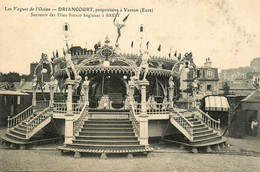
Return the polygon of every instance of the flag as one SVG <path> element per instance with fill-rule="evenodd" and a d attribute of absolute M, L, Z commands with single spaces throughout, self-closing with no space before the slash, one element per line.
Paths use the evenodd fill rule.
<path fill-rule="evenodd" d="M 141 25 L 140 28 L 140 32 L 143 32 L 143 25 Z"/>
<path fill-rule="evenodd" d="M 171 56 L 171 52 L 172 48 L 170 48 L 168 56 L 169 56 L 170 59 Z"/>
<path fill-rule="evenodd" d="M 147 41 L 146 46 L 148 50 L 149 47 L 149 41 Z"/>
<path fill-rule="evenodd" d="M 182 59 L 181 58 L 181 53 L 179 53 L 178 60 Z"/>
<path fill-rule="evenodd" d="M 161 44 L 160 44 L 157 50 L 158 51 L 160 52 L 161 50 Z"/>
<path fill-rule="evenodd" d="M 130 14 L 128 14 L 123 20 L 123 22 L 125 22 Z"/>
<path fill-rule="evenodd" d="M 59 57 L 58 52 L 58 50 L 56 50 L 56 57 Z"/>
<path fill-rule="evenodd" d="M 177 51 L 175 51 L 174 56 L 177 57 Z"/>
<path fill-rule="evenodd" d="M 131 43 L 131 48 L 133 48 L 133 40 Z"/>

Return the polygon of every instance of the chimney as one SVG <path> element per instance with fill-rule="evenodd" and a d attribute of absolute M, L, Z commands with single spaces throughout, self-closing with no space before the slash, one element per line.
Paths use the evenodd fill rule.
<path fill-rule="evenodd" d="M 211 62 L 210 58 L 206 58 L 206 61 L 204 63 L 204 68 L 212 68 L 212 60 Z"/>

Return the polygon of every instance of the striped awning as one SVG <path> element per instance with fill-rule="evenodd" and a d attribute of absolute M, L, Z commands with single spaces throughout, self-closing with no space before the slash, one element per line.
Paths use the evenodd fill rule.
<path fill-rule="evenodd" d="M 209 96 L 205 98 L 205 110 L 208 111 L 229 111 L 230 107 L 226 97 L 222 96 Z"/>

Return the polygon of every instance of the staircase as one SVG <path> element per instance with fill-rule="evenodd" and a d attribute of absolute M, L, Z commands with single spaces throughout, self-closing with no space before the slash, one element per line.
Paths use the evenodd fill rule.
<path fill-rule="evenodd" d="M 26 109 L 17 115 L 11 118 L 8 118 L 8 127 L 7 131 L 3 137 L 1 138 L 4 140 L 10 143 L 18 145 L 25 145 L 30 144 L 40 138 L 32 137 L 40 130 L 48 124 L 50 123 L 51 119 L 50 107 L 48 107 L 44 109 L 37 109 L 34 113 L 33 111 L 33 107 L 31 106 Z"/>
<path fill-rule="evenodd" d="M 175 113 L 174 114 L 170 116 L 170 120 L 171 124 L 175 126 L 188 140 L 188 142 L 183 144 L 192 147 L 192 148 L 205 147 L 222 144 L 222 143 L 226 142 L 226 139 L 225 139 L 221 136 L 219 132 L 220 128 L 220 122 L 213 119 L 208 115 L 201 111 L 200 109 L 196 108 L 196 111 L 191 112 L 184 109 L 180 109 L 174 108 Z"/>
<path fill-rule="evenodd" d="M 112 153 L 137 153 L 143 152 L 147 153 L 152 151 L 152 149 L 140 144 L 140 143 L 133 127 L 132 120 L 130 120 L 130 111 L 117 111 L 103 111 L 89 112 L 88 118 L 84 121 L 83 125 L 80 130 L 75 136 L 71 144 L 67 144 L 63 147 L 59 147 L 58 149 L 62 150 L 78 152 L 99 153 L 105 153 L 103 154 Z"/>

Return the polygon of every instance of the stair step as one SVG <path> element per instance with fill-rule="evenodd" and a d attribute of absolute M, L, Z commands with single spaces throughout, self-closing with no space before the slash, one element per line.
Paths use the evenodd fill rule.
<path fill-rule="evenodd" d="M 220 138 L 222 139 L 211 140 L 211 142 L 207 143 L 208 142 L 204 143 L 198 143 L 194 145 L 191 146 L 196 147 L 203 147 L 208 146 L 215 145 L 226 142 L 226 139 L 224 138 Z"/>
<path fill-rule="evenodd" d="M 27 129 L 27 126 L 22 124 L 17 125 L 19 126 L 19 128 Z"/>
<path fill-rule="evenodd" d="M 91 145 L 93 144 L 72 143 L 73 144 L 67 144 L 66 146 L 70 147 L 74 147 L 75 149 L 75 147 L 80 149 L 81 148 L 85 149 L 88 148 L 103 149 L 121 150 L 130 149 L 142 149 L 146 147 L 143 145 L 93 145 L 95 144 Z"/>
<path fill-rule="evenodd" d="M 193 140 L 197 140 L 209 138 L 213 136 L 217 136 L 217 132 L 214 132 L 210 133 L 202 134 L 194 136 L 193 135 Z"/>
<path fill-rule="evenodd" d="M 102 127 L 98 128 L 93 128 L 87 127 L 89 128 L 82 128 L 81 131 L 85 131 L 87 130 L 91 131 L 89 130 L 94 131 L 103 131 L 101 130 L 106 131 L 133 131 L 133 128 L 121 128 L 123 127 L 119 128 L 112 128 L 104 127 L 100 128 Z"/>
<path fill-rule="evenodd" d="M 93 132 L 89 131 L 81 131 L 79 134 L 79 136 L 135 136 L 135 133 L 133 132 L 125 132 L 119 131 L 121 132 L 117 131 L 119 132 L 112 132 L 96 131 Z"/>
<path fill-rule="evenodd" d="M 75 143 L 79 143 L 93 145 L 93 144 L 96 145 L 139 145 L 140 142 L 136 140 L 132 141 L 133 140 L 123 140 L 119 141 L 107 140 L 82 140 L 76 139 L 71 142 Z"/>
<path fill-rule="evenodd" d="M 222 136 L 220 136 L 216 135 L 218 136 L 213 136 L 206 138 L 195 140 L 190 142 L 191 145 L 202 144 L 213 142 L 218 140 L 222 139 Z"/>
<path fill-rule="evenodd" d="M 209 128 L 206 126 L 198 128 L 193 128 L 193 134 L 195 132 L 208 130 Z"/>
<path fill-rule="evenodd" d="M 203 124 L 202 123 L 201 121 L 190 121 L 193 125 L 199 124 Z"/>
<path fill-rule="evenodd" d="M 83 126 L 100 127 L 132 127 L 132 124 L 96 124 L 92 123 L 94 124 L 84 124 Z"/>
<path fill-rule="evenodd" d="M 97 140 L 101 139 L 100 140 L 104 139 L 115 140 L 135 140 L 139 139 L 135 136 L 77 136 L 74 138 L 79 139 L 93 140 Z"/>
<path fill-rule="evenodd" d="M 89 112 L 90 115 L 96 114 L 99 115 L 109 115 L 107 116 L 112 115 L 129 115 L 129 112 L 115 112 L 117 111 L 113 112 L 105 112 L 102 111 L 98 112 Z"/>
<path fill-rule="evenodd" d="M 18 126 L 16 126 L 15 125 L 14 130 L 18 131 L 22 133 L 26 133 L 26 129 L 22 128 Z"/>
<path fill-rule="evenodd" d="M 211 133 L 214 131 L 211 129 L 206 129 L 208 130 L 194 131 L 193 132 L 193 136 L 195 136 L 203 134 Z"/>
<path fill-rule="evenodd" d="M 129 124 L 133 123 L 129 120 L 89 120 L 84 122 L 86 123 L 84 124 Z"/>
<path fill-rule="evenodd" d="M 195 129 L 203 127 L 206 125 L 202 123 L 199 124 L 194 124 L 193 127 L 194 129 L 197 128 Z"/>
<path fill-rule="evenodd" d="M 16 140 L 20 141 L 24 141 L 29 140 L 23 137 L 18 136 L 9 132 L 6 132 L 5 135 L 10 138 Z"/>
<path fill-rule="evenodd" d="M 195 118 L 187 118 L 188 121 L 193 122 L 197 122 L 199 120 Z"/>
<path fill-rule="evenodd" d="M 23 138 L 26 138 L 26 133 L 24 133 L 17 131 L 16 130 L 12 128 L 11 130 L 10 128 L 10 132 L 13 134 Z"/>
<path fill-rule="evenodd" d="M 92 117 L 94 116 L 88 118 L 90 119 L 87 120 L 129 120 L 129 117 L 114 117 L 110 116 L 112 117 L 108 116 L 98 117 Z"/>

